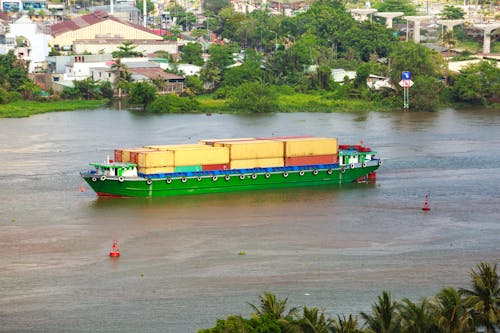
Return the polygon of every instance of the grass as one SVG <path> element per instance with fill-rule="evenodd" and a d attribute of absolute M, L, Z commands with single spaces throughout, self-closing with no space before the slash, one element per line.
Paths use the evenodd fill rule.
<path fill-rule="evenodd" d="M 108 100 L 79 100 L 57 101 L 44 102 L 34 101 L 23 101 L 25 100 L 6 104 L 0 104 L 0 118 L 16 118 L 27 117 L 38 114 L 50 112 L 70 111 L 88 109 L 94 109 L 99 108 L 107 104 Z"/>

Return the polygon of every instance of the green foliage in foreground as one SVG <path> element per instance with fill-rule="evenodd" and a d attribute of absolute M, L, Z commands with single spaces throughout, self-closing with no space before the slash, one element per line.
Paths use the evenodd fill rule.
<path fill-rule="evenodd" d="M 297 308 L 293 308 L 287 311 L 287 299 L 279 299 L 273 293 L 265 292 L 259 298 L 259 305 L 249 304 L 253 311 L 249 320 L 240 315 L 231 315 L 225 319 L 218 319 L 214 328 L 202 329 L 198 333 L 237 333 L 241 332 L 254 333 L 401 333 L 465 333 L 480 332 L 495 333 L 500 327 L 500 287 L 496 264 L 492 265 L 484 262 L 479 264 L 471 272 L 471 289 L 456 289 L 452 287 L 445 287 L 433 297 L 428 299 L 424 298 L 415 303 L 406 298 L 400 302 L 391 298 L 390 294 L 384 291 L 373 305 L 370 313 L 361 312 L 362 324 L 358 320 L 359 316 L 348 316 L 326 317 L 324 311 L 314 307 L 303 306 L 301 311 Z"/>
<path fill-rule="evenodd" d="M 108 100 L 66 100 L 45 102 L 35 101 L 29 101 L 23 100 L 7 104 L 0 105 L 0 118 L 15 118 L 28 117 L 32 115 L 50 112 L 69 111 L 77 110 L 94 109 L 102 107 L 108 103 Z"/>

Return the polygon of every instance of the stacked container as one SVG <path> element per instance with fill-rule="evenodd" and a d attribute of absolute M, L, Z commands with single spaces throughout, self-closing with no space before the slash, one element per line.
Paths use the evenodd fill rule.
<path fill-rule="evenodd" d="M 338 140 L 335 138 L 307 137 L 303 138 L 277 139 L 284 143 L 284 160 L 285 166 L 297 166 L 317 164 L 334 164 L 338 163 Z"/>
<path fill-rule="evenodd" d="M 219 141 L 213 143 L 214 147 L 224 147 L 229 149 L 230 169 L 262 168 L 269 167 L 280 167 L 284 166 L 283 153 L 283 146 L 282 142 L 270 140 L 260 140 L 255 139 L 251 140 Z"/>

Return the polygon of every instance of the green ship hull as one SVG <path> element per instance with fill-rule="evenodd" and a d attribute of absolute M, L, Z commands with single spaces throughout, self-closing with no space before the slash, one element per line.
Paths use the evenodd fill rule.
<path fill-rule="evenodd" d="M 297 168 L 274 168 L 248 169 L 199 173 L 195 172 L 182 174 L 176 173 L 171 176 L 165 174 L 158 178 L 136 177 L 110 177 L 96 175 L 90 171 L 80 173 L 82 177 L 99 196 L 134 197 L 159 197 L 185 195 L 243 191 L 284 188 L 303 186 L 316 186 L 348 183 L 373 178 L 381 163 L 380 159 L 366 162 L 341 166 L 337 165 L 314 165 Z"/>

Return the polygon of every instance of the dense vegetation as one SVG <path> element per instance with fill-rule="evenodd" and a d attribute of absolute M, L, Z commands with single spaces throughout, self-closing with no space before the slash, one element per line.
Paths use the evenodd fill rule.
<path fill-rule="evenodd" d="M 353 19 L 342 2 L 335 0 L 319 0 L 314 2 L 308 10 L 293 17 L 271 15 L 268 11 L 256 11 L 246 14 L 236 12 L 222 1 L 208 1 L 205 8 L 213 11 L 213 16 L 209 13 L 205 27 L 190 31 L 193 36 L 202 36 L 210 31 L 215 32 L 225 40 L 224 44 L 214 43 L 208 49 L 211 58 L 204 64 L 199 78 L 187 80 L 188 94 L 203 95 L 210 93 L 211 98 L 199 98 L 201 110 L 213 112 L 210 105 L 217 105 L 220 111 L 233 111 L 240 110 L 253 112 L 286 111 L 333 111 L 342 108 L 353 110 L 363 105 L 364 109 L 379 110 L 401 108 L 402 88 L 397 84 L 401 78 L 401 72 L 408 70 L 412 72 L 415 84 L 412 88 L 411 107 L 416 110 L 434 110 L 441 105 L 451 103 L 464 103 L 489 105 L 500 90 L 500 70 L 492 63 L 486 62 L 466 69 L 461 74 L 449 74 L 444 58 L 440 54 L 420 44 L 399 41 L 395 30 L 388 29 L 376 20 L 360 22 Z M 416 12 L 415 4 L 405 0 L 390 0 L 374 4 L 380 10 L 401 11 L 413 16 Z M 394 89 L 386 89 L 376 92 L 369 89 L 365 84 L 368 74 L 390 76 Z M 180 63 L 202 64 L 202 48 L 197 44 L 188 44 L 182 51 Z M 339 68 L 356 71 L 357 80 L 340 83 L 333 82 L 331 68 Z M 444 18 L 457 18 L 465 13 L 447 5 L 440 16 Z M 291 105 L 283 101 L 291 99 L 300 93 L 307 103 Z M 234 55 L 245 49 L 242 65 L 234 67 Z M 180 20 L 186 12 L 176 7 L 173 15 Z M 454 37 L 450 35 L 444 40 L 451 45 Z M 466 37 L 458 31 L 457 35 L 461 38 Z M 476 87 L 478 81 L 486 82 Z"/>
<path fill-rule="evenodd" d="M 394 300 L 388 292 L 383 292 L 372 306 L 372 312 L 361 312 L 359 316 L 340 314 L 335 317 L 327 317 L 323 311 L 315 307 L 304 306 L 300 308 L 287 309 L 287 299 L 279 299 L 274 294 L 265 292 L 259 298 L 259 305 L 249 304 L 253 311 L 250 318 L 245 318 L 240 315 L 231 315 L 224 319 L 217 320 L 215 327 L 200 330 L 199 333 L 346 333 L 459 333 L 482 332 L 493 333 L 500 328 L 500 290 L 497 266 L 484 262 L 477 265 L 471 272 L 471 280 L 470 289 L 447 287 L 443 288 L 434 297 L 422 299 L 416 302 L 405 298 L 400 301 Z"/>
<path fill-rule="evenodd" d="M 204 42 L 212 31 L 224 41 L 212 43 L 206 50 L 211 58 L 204 62 L 202 55 L 208 44 L 188 43 L 181 49 L 181 60 L 170 59 L 171 71 L 179 74 L 178 65 L 184 63 L 202 66 L 199 76 L 186 76 L 187 90 L 180 96 L 158 96 L 157 92 L 162 90 L 166 83 L 160 79 L 145 83 L 132 82 L 132 76 L 121 58 L 143 56 L 130 41 L 124 42 L 113 54 L 115 62 L 112 67 L 116 79 L 113 83 L 90 80 L 74 81 L 74 87 L 65 89 L 56 99 L 85 100 L 127 96 L 130 104 L 140 106 L 147 112 L 161 113 L 170 112 L 324 112 L 358 110 L 391 110 L 402 108 L 402 88 L 398 85 L 402 71 L 411 71 L 415 84 L 411 89 L 410 107 L 414 110 L 434 110 L 445 104 L 480 104 L 488 106 L 500 98 L 500 70 L 494 62 L 484 61 L 464 69 L 459 74 L 447 71 L 447 64 L 441 55 L 421 44 L 400 41 L 397 30 L 389 29 L 377 19 L 361 22 L 354 20 L 346 8 L 347 3 L 337 0 L 317 0 L 310 5 L 309 9 L 294 16 L 274 15 L 267 10 L 257 10 L 247 14 L 235 12 L 227 0 L 204 1 L 206 21 L 196 27 L 196 17 L 178 5 L 169 9 L 179 26 L 170 30 L 169 37 L 186 29 L 193 39 Z M 27 64 L 19 61 L 12 52 L 0 58 L 0 104 L 23 100 L 43 100 L 39 88 L 28 77 Z M 416 6 L 410 0 L 386 0 L 372 4 L 381 11 L 400 11 L 408 15 L 416 14 Z M 367 87 L 366 80 L 369 74 L 389 77 L 392 87 L 376 91 Z M 446 46 L 455 46 L 458 40 L 465 42 L 467 38 L 463 28 L 459 27 L 441 37 Z M 350 80 L 346 77 L 343 82 L 334 81 L 332 71 L 335 67 L 356 72 L 356 79 Z M 441 14 L 442 18 L 461 18 L 465 12 L 452 6 L 446 6 Z M 468 58 L 471 53 L 464 53 L 461 57 Z M 157 56 L 168 56 L 159 51 Z"/>

